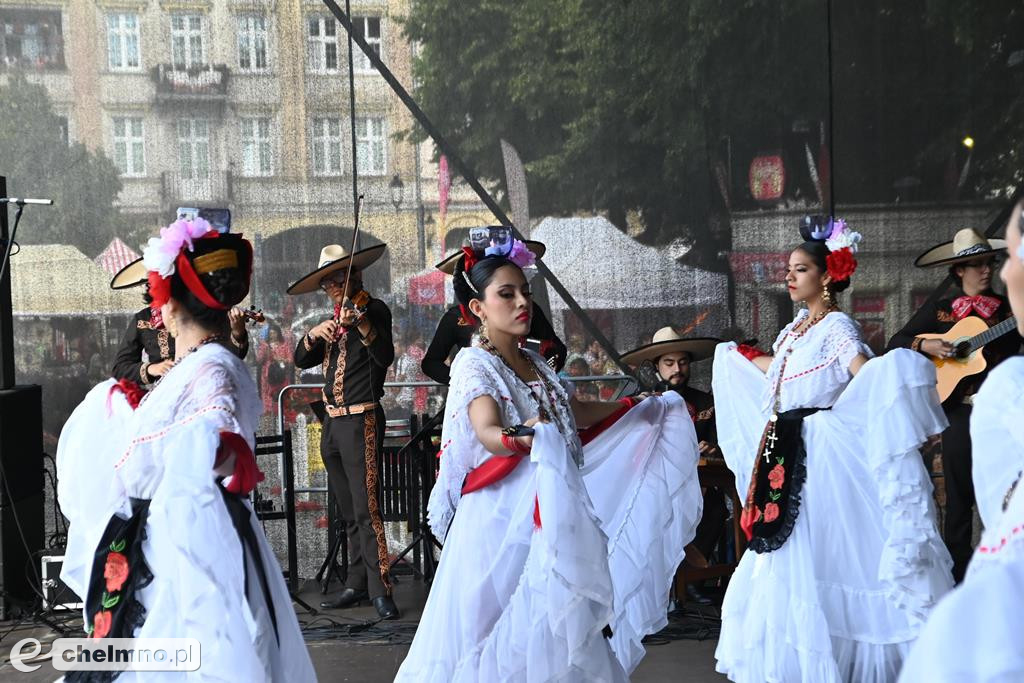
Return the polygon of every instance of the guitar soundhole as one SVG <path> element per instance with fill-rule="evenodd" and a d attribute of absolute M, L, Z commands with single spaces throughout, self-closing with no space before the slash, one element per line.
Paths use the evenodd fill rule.
<path fill-rule="evenodd" d="M 954 356 L 956 359 L 963 360 L 967 359 L 971 352 L 970 341 L 962 341 L 954 345 Z"/>

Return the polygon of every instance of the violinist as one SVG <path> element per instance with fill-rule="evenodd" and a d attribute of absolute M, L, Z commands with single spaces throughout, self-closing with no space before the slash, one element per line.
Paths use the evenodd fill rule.
<path fill-rule="evenodd" d="M 381 402 L 387 370 L 394 360 L 391 312 L 384 302 L 375 298 L 363 289 L 361 273 L 381 256 L 386 246 L 382 244 L 351 253 L 337 244 L 322 248 L 317 269 L 288 287 L 288 294 L 302 294 L 322 290 L 333 304 L 334 315 L 313 327 L 300 338 L 294 353 L 294 363 L 301 369 L 322 365 L 325 382 L 322 392 L 326 416 L 321 435 L 321 453 L 332 490 L 345 523 L 351 560 L 345 588 L 336 599 L 321 603 L 322 608 L 345 608 L 371 601 L 382 619 L 397 619 L 400 613 L 394 603 L 388 573 L 389 559 L 380 509 L 380 466 L 385 420 Z"/>

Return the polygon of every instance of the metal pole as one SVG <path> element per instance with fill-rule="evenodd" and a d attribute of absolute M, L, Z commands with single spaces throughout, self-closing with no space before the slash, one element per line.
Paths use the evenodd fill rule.
<path fill-rule="evenodd" d="M 13 309 L 11 289 L 11 269 L 8 265 L 3 271 L 0 281 L 0 390 L 12 389 L 15 385 L 15 370 L 13 332 Z M 0 253 L 10 251 L 7 249 L 10 237 L 8 223 L 8 205 L 4 204 L 0 209 Z M 6 178 L 0 174 L 0 197 L 7 197 Z"/>

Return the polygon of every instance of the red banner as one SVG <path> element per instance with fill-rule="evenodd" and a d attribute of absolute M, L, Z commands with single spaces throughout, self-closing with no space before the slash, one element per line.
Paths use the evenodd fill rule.
<path fill-rule="evenodd" d="M 445 301 L 445 281 L 446 275 L 440 271 L 437 270 L 419 275 L 410 279 L 409 284 L 408 300 L 410 304 L 425 305 L 443 305 Z"/>
<path fill-rule="evenodd" d="M 785 170 L 782 157 L 778 155 L 756 157 L 752 160 L 749 171 L 749 183 L 751 194 L 756 201 L 773 201 L 779 199 L 783 194 L 785 186 Z"/>

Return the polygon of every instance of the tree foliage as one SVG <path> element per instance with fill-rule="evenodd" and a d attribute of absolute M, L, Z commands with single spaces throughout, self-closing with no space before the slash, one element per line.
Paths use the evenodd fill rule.
<path fill-rule="evenodd" d="M 414 68 L 420 105 L 483 178 L 504 178 L 498 142 L 501 137 L 515 145 L 526 164 L 533 214 L 603 210 L 621 227 L 628 211 L 640 213 L 651 241 L 701 233 L 713 213 L 756 206 L 746 188 L 747 165 L 759 153 L 781 153 L 787 162 L 789 197 L 813 203 L 818 200 L 806 159 L 808 149 L 819 165 L 830 117 L 830 50 L 836 196 L 840 203 L 895 201 L 900 180 L 910 178 L 915 200 L 950 199 L 949 167 L 961 168 L 966 153 L 959 141 L 969 132 L 978 140 L 967 196 L 995 193 L 1011 182 L 1019 167 L 1013 142 L 1021 140 L 1020 83 L 1024 66 L 1008 66 L 1009 55 L 1024 48 L 1024 11 L 1015 0 L 841 0 L 743 1 L 723 3 L 712 0 L 523 0 L 514 4 L 499 0 L 417 0 L 404 24 L 407 35 L 421 46 Z M 726 192 L 720 191 L 716 166 L 732 177 Z"/>
<path fill-rule="evenodd" d="M 118 233 L 123 234 L 124 221 L 114 204 L 122 187 L 118 172 L 113 162 L 101 153 L 91 151 L 80 143 L 67 144 L 63 128 L 65 123 L 55 112 L 48 94 L 43 86 L 30 83 L 22 74 L 12 73 L 0 88 L 0 175 L 7 176 L 8 195 L 52 198 L 55 206 L 26 213 L 16 239 L 23 243 L 63 243 L 75 245 L 89 257 L 95 257 Z"/>

